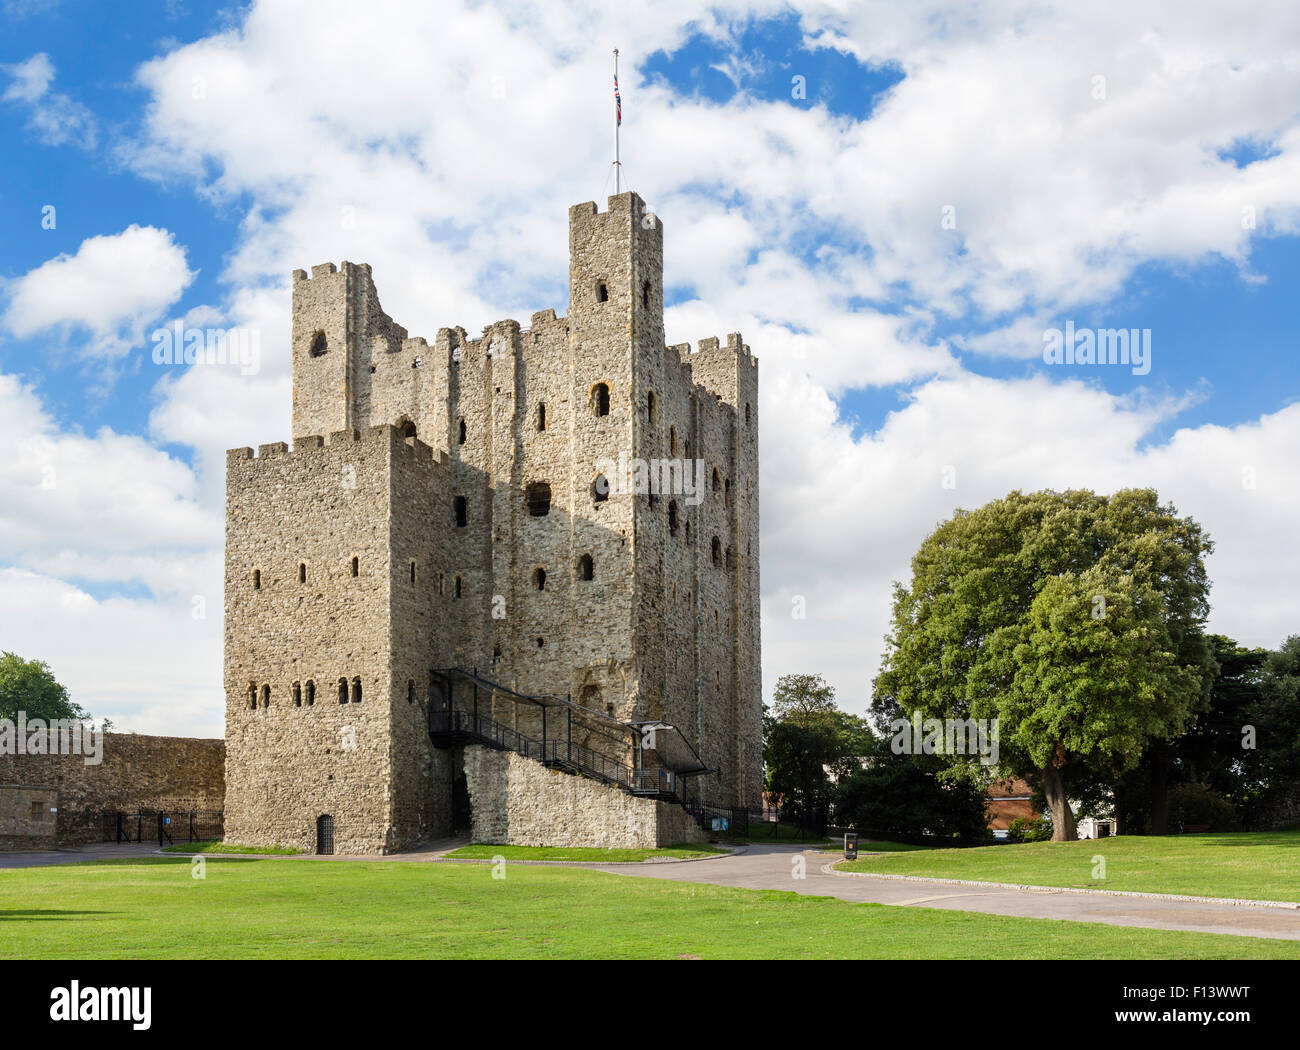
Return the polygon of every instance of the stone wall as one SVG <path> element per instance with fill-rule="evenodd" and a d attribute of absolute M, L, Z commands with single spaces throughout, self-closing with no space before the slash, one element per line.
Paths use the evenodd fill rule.
<path fill-rule="evenodd" d="M 83 755 L 22 755 L 0 756 L 0 784 L 56 793 L 55 837 L 61 846 L 104 840 L 104 811 L 163 811 L 181 814 L 193 810 L 222 811 L 225 793 L 224 767 L 225 747 L 223 740 L 166 737 L 110 732 L 104 736 L 102 762 L 86 766 Z M 0 823 L 0 843 L 6 834 L 26 837 L 31 829 Z M 25 798 L 29 812 L 33 798 L 17 792 L 9 795 L 20 812 Z"/>
<path fill-rule="evenodd" d="M 466 747 L 464 761 L 472 808 L 473 842 L 533 846 L 621 848 L 654 848 L 688 842 L 705 842 L 706 836 L 689 814 L 678 805 L 633 796 L 593 780 L 552 770 L 519 754 L 480 747 Z"/>
<path fill-rule="evenodd" d="M 0 849 L 19 850 L 51 850 L 57 847 L 56 821 L 58 810 L 58 792 L 55 788 L 17 785 L 0 785 Z"/>

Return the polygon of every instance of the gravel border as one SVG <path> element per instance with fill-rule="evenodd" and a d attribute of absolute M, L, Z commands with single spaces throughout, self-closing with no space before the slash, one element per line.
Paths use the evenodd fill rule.
<path fill-rule="evenodd" d="M 881 873 L 844 871 L 838 870 L 837 863 L 822 866 L 822 873 L 842 877 L 872 878 L 899 881 L 923 882 L 1047 893 L 1072 893 L 1225 905 L 1240 907 L 1252 907 L 1300 910 L 1300 902 L 1291 902 L 1130 891 L 1083 888 L 1043 886 Z"/>

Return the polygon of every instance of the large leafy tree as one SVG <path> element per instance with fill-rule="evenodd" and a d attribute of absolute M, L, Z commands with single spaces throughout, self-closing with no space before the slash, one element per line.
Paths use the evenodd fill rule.
<path fill-rule="evenodd" d="M 1204 703 L 1212 662 L 1203 633 L 1209 593 L 1203 558 L 1213 548 L 1199 525 L 1159 502 L 1155 491 L 1140 488 L 1102 497 L 1090 491 L 1013 493 L 973 511 L 960 511 L 928 536 L 913 559 L 911 585 L 896 584 L 892 630 L 874 692 L 877 709 L 886 715 L 998 720 L 1000 768 L 1038 784 L 1053 815 L 1054 838 L 1067 841 L 1077 836 L 1069 793 L 1092 778 L 1116 778 L 1134 767 L 1153 741 L 1173 739 Z"/>
<path fill-rule="evenodd" d="M 87 713 L 70 698 L 66 688 L 57 681 L 46 662 L 25 660 L 10 651 L 0 652 L 0 718 L 16 720 L 19 712 L 24 712 L 28 720 L 37 719 L 51 720 L 56 719 L 80 720 L 88 717 Z"/>

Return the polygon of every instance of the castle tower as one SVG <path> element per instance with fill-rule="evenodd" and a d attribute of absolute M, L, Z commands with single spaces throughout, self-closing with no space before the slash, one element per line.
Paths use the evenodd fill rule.
<path fill-rule="evenodd" d="M 441 328 L 432 343 L 409 335 L 383 311 L 368 265 L 327 264 L 293 274 L 293 452 L 281 445 L 232 452 L 228 464 L 226 655 L 230 835 L 244 841 L 310 844 L 319 815 L 332 815 L 340 838 L 367 852 L 399 848 L 448 828 L 462 754 L 429 746 L 428 707 L 446 702 L 434 673 L 458 667 L 521 693 L 564 696 L 618 725 L 660 720 L 675 725 L 713 771 L 697 783 L 700 798 L 724 805 L 758 805 L 761 786 L 758 569 L 757 366 L 739 335 L 667 348 L 663 322 L 663 226 L 634 192 L 569 210 L 569 311 L 533 313 L 528 327 L 504 319 L 473 339 L 461 328 Z M 541 710 L 506 703 L 489 690 L 475 714 L 525 736 L 541 733 Z M 626 764 L 645 758 L 631 738 L 595 732 L 574 741 Z M 355 678 L 362 689 L 361 707 L 324 694 Z M 296 699 L 310 675 L 317 694 L 312 706 Z"/>

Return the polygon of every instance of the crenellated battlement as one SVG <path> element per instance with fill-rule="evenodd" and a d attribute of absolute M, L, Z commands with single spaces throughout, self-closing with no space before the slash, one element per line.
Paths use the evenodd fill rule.
<path fill-rule="evenodd" d="M 245 462 L 261 463 L 279 460 L 306 458 L 335 450 L 340 446 L 356 446 L 359 452 L 391 450 L 393 455 L 409 457 L 418 461 L 447 463 L 448 457 L 444 451 L 436 455 L 433 448 L 417 438 L 411 439 L 404 438 L 400 430 L 392 424 L 382 424 L 360 429 L 333 431 L 328 436 L 308 435 L 295 437 L 292 449 L 284 442 L 276 442 L 259 445 L 255 454 L 252 446 L 226 450 L 227 465 Z"/>

